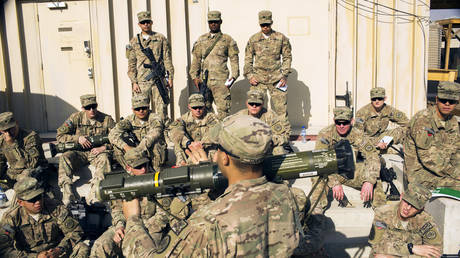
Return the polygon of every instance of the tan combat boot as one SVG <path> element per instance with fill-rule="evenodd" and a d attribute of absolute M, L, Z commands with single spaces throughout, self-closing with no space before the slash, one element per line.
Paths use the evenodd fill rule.
<path fill-rule="evenodd" d="M 71 201 L 75 200 L 75 197 L 72 191 L 71 185 L 69 184 L 64 184 L 63 188 L 62 189 L 61 188 L 63 195 L 62 201 L 65 206 L 67 206 L 69 205 Z"/>

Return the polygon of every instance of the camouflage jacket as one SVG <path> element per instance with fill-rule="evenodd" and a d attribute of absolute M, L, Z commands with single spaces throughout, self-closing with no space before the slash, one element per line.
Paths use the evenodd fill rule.
<path fill-rule="evenodd" d="M 239 50 L 236 42 L 231 36 L 219 32 L 212 37 L 212 33 L 207 33 L 200 36 L 193 46 L 192 53 L 193 58 L 189 72 L 192 79 L 199 78 L 205 70 L 209 70 L 209 75 L 208 79 L 225 80 L 230 77 L 227 65 L 227 59 L 230 59 L 231 77 L 236 79 L 239 75 L 239 61 L 238 56 Z M 222 36 L 205 59 L 204 56 L 208 48 L 214 43 L 215 39 L 220 34 Z"/>
<path fill-rule="evenodd" d="M 316 150 L 321 149 L 332 149 L 336 143 L 342 140 L 348 140 L 352 146 L 354 152 L 356 156 L 355 161 L 367 169 L 364 169 L 365 175 L 363 175 L 365 180 L 370 183 L 375 184 L 380 172 L 380 163 L 379 154 L 376 148 L 369 138 L 365 136 L 362 131 L 353 127 L 351 129 L 347 136 L 343 137 L 338 134 L 334 123 L 333 124 L 321 130 L 318 135 L 315 147 Z M 339 184 L 338 175 L 334 174 L 329 176 L 329 186 L 332 187 Z"/>
<path fill-rule="evenodd" d="M 7 144 L 2 136 L 0 136 L 0 176 L 3 175 L 7 168 L 7 162 L 8 164 L 8 171 L 14 174 L 19 174 L 25 169 L 32 169 L 47 163 L 42 147 L 42 141 L 36 132 L 19 129 L 18 135 L 13 144 Z"/>
<path fill-rule="evenodd" d="M 112 144 L 120 149 L 123 149 L 127 143 L 123 140 L 122 136 L 124 132 L 132 131 L 140 142 L 141 143 L 137 146 L 142 150 L 148 151 L 152 149 L 155 144 L 159 142 L 163 145 L 165 143 L 164 136 L 164 125 L 160 117 L 156 114 L 150 111 L 147 121 L 143 121 L 138 118 L 133 114 L 130 115 L 116 124 L 116 125 L 111 131 L 109 135 L 109 139 Z"/>
<path fill-rule="evenodd" d="M 354 126 L 359 129 L 364 131 L 366 136 L 379 138 L 387 129 L 390 121 L 395 123 L 404 128 L 399 136 L 393 139 L 395 144 L 402 143 L 403 138 L 405 134 L 405 128 L 407 127 L 409 120 L 404 112 L 400 111 L 395 108 L 385 104 L 383 108 L 380 112 L 376 112 L 372 104 L 368 104 L 357 111 L 356 117 Z"/>
<path fill-rule="evenodd" d="M 271 127 L 272 133 L 272 139 L 274 147 L 279 146 L 283 146 L 288 144 L 290 135 L 291 128 L 290 123 L 286 120 L 280 120 L 276 114 L 271 110 L 267 110 L 266 108 L 262 108 L 261 112 L 259 114 L 258 118 L 264 122 Z M 248 110 L 244 109 L 236 113 L 239 115 L 249 115 Z"/>
<path fill-rule="evenodd" d="M 407 244 L 411 243 L 415 245 L 432 245 L 442 249 L 442 236 L 439 232 L 438 227 L 434 221 L 433 217 L 424 211 L 418 214 L 414 217 L 408 219 L 408 223 L 406 227 L 403 226 L 398 216 L 399 203 L 381 206 L 376 209 L 369 239 L 369 243 L 372 245 L 372 254 L 384 254 L 398 256 L 408 257 L 410 254 L 408 250 Z"/>
<path fill-rule="evenodd" d="M 7 212 L 0 223 L 2 227 L 0 230 L 0 257 L 36 257 L 39 252 L 52 248 L 59 247 L 68 255 L 72 252 L 73 247 L 82 240 L 83 232 L 78 221 L 73 218 L 65 206 L 58 204 L 56 200 L 45 199 L 42 212 L 38 221 L 28 215 L 26 211 L 22 206 L 18 206 Z"/>
<path fill-rule="evenodd" d="M 139 44 L 137 35 L 131 39 L 128 47 L 127 45 L 128 69 L 128 76 L 132 83 L 144 82 L 147 75 L 151 73 L 149 68 L 144 68 L 144 64 L 151 64 L 150 60 L 147 57 L 141 50 L 141 48 Z M 139 36 L 143 47 L 152 49 L 153 54 L 157 62 L 164 65 L 165 69 L 169 74 L 169 78 L 173 80 L 174 74 L 174 70 L 171 55 L 170 46 L 166 37 L 160 33 L 156 32 L 152 32 L 149 39 L 145 40 L 141 35 Z"/>
<path fill-rule="evenodd" d="M 110 130 L 115 126 L 115 123 L 111 116 L 108 115 L 99 111 L 94 119 L 88 119 L 84 111 L 80 111 L 72 114 L 57 130 L 56 138 L 58 142 L 71 142 L 78 143 L 78 137 L 83 136 L 108 135 Z M 110 149 L 110 144 L 106 144 L 106 148 Z"/>
<path fill-rule="evenodd" d="M 415 171 L 424 170 L 441 177 L 449 177 L 456 178 L 460 176 L 460 148 L 460 141 L 459 126 L 454 116 L 444 122 L 437 114 L 435 106 L 418 112 L 410 121 L 404 148 L 406 173 L 410 174 Z"/>
<path fill-rule="evenodd" d="M 262 83 L 274 83 L 278 81 L 283 77 L 287 77 L 290 72 L 291 62 L 292 62 L 291 47 L 289 40 L 286 36 L 279 32 L 273 30 L 270 36 L 266 39 L 261 31 L 250 37 L 245 50 L 244 75 L 248 80 L 253 77 Z M 282 64 L 281 61 L 281 55 L 282 57 Z"/>

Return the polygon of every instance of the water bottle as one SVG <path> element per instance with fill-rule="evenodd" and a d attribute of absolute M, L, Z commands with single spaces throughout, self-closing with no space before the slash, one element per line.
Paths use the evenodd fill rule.
<path fill-rule="evenodd" d="M 8 201 L 8 199 L 5 193 L 1 187 L 0 188 L 0 207 L 4 207 Z"/>
<path fill-rule="evenodd" d="M 302 126 L 300 134 L 301 140 L 302 143 L 306 143 L 307 141 L 307 135 L 305 126 Z"/>

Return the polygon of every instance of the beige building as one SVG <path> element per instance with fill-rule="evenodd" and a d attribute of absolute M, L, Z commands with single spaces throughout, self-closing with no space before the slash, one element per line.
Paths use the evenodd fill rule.
<path fill-rule="evenodd" d="M 426 85 L 429 0 L 251 0 L 127 0 L 90 0 L 60 1 L 0 0 L 0 111 L 13 110 L 22 125 L 43 132 L 55 130 L 69 114 L 80 109 L 78 95 L 96 92 L 101 110 L 117 118 L 130 114 L 131 87 L 127 74 L 127 61 L 124 49 L 132 36 L 139 32 L 136 13 L 143 10 L 151 10 L 153 18 L 153 29 L 166 35 L 170 40 L 175 71 L 173 98 L 175 103 L 171 107 L 172 116 L 177 117 L 186 111 L 186 101 L 189 94 L 195 90 L 187 73 L 191 60 L 190 52 L 194 41 L 208 30 L 206 16 L 207 10 L 221 10 L 223 20 L 222 31 L 231 35 L 237 42 L 240 52 L 240 70 L 243 66 L 245 45 L 250 36 L 259 30 L 257 14 L 262 9 L 273 10 L 274 28 L 289 37 L 293 50 L 292 72 L 289 78 L 288 110 L 290 120 L 294 127 L 306 125 L 310 133 L 315 133 L 331 121 L 333 106 L 345 104 L 340 100 L 336 100 L 335 95 L 343 95 L 347 84 L 352 96 L 351 103 L 356 110 L 368 102 L 370 88 L 378 86 L 386 87 L 389 98 L 388 103 L 404 111 L 410 116 L 426 106 Z M 240 77 L 232 88 L 232 112 L 244 107 L 245 93 L 249 89 L 248 81 Z"/>

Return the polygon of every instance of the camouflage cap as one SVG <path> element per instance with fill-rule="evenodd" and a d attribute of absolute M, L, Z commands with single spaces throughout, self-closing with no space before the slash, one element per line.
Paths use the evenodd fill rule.
<path fill-rule="evenodd" d="M 221 21 L 221 12 L 217 11 L 209 11 L 207 17 L 208 17 L 208 21 Z"/>
<path fill-rule="evenodd" d="M 137 94 L 132 97 L 132 108 L 147 107 L 151 106 L 150 105 L 150 99 L 148 95 L 144 94 Z"/>
<path fill-rule="evenodd" d="M 351 120 L 353 116 L 352 110 L 348 107 L 344 106 L 340 107 L 333 108 L 335 109 L 333 111 L 334 115 L 334 120 L 342 120 L 351 121 Z"/>
<path fill-rule="evenodd" d="M 454 100 L 459 100 L 460 98 L 460 84 L 453 82 L 448 82 L 444 81 L 439 83 L 437 92 L 437 96 L 438 98 Z"/>
<path fill-rule="evenodd" d="M 270 128 L 267 124 L 260 120 L 251 116 L 245 115 L 233 115 L 226 118 L 220 123 L 214 127 L 211 128 L 209 134 L 211 141 L 219 145 L 228 154 L 234 158 L 239 159 L 242 163 L 249 164 L 260 164 L 272 148 L 272 133 Z"/>
<path fill-rule="evenodd" d="M 80 100 L 82 107 L 85 107 L 90 105 L 97 104 L 96 97 L 96 95 L 92 94 L 88 94 L 80 96 Z"/>
<path fill-rule="evenodd" d="M 273 23 L 272 16 L 272 12 L 267 10 L 263 10 L 258 13 L 259 18 L 259 24 L 271 24 Z"/>
<path fill-rule="evenodd" d="M 15 126 L 16 125 L 16 121 L 14 117 L 12 112 L 5 112 L 0 114 L 0 130 L 4 131 L 9 129 Z"/>
<path fill-rule="evenodd" d="M 136 149 L 137 148 L 132 148 L 125 153 L 124 158 L 126 162 L 130 167 L 135 168 L 146 163 L 150 161 L 144 154 L 143 152 Z"/>
<path fill-rule="evenodd" d="M 375 87 L 377 88 L 372 88 L 370 92 L 370 96 L 371 100 L 373 98 L 384 98 L 385 96 L 385 89 L 382 87 Z"/>
<path fill-rule="evenodd" d="M 251 90 L 247 92 L 247 102 L 250 103 L 256 103 L 263 104 L 264 102 L 264 92 L 263 92 L 259 90 Z"/>
<path fill-rule="evenodd" d="M 151 21 L 151 15 L 150 11 L 142 11 L 137 14 L 138 20 L 139 23 L 143 21 Z"/>
<path fill-rule="evenodd" d="M 412 183 L 413 184 L 409 184 L 407 189 L 404 193 L 402 199 L 404 200 L 410 204 L 414 207 L 419 210 L 423 208 L 428 200 L 431 198 L 431 191 L 420 184 Z"/>
<path fill-rule="evenodd" d="M 14 190 L 18 198 L 22 200 L 30 200 L 44 192 L 44 190 L 35 178 L 31 177 L 24 177 L 15 183 L 14 188 Z"/>
<path fill-rule="evenodd" d="M 188 103 L 192 108 L 195 107 L 201 107 L 205 106 L 205 102 L 204 97 L 203 95 L 198 93 L 193 93 L 195 94 L 191 94 L 188 99 Z"/>

